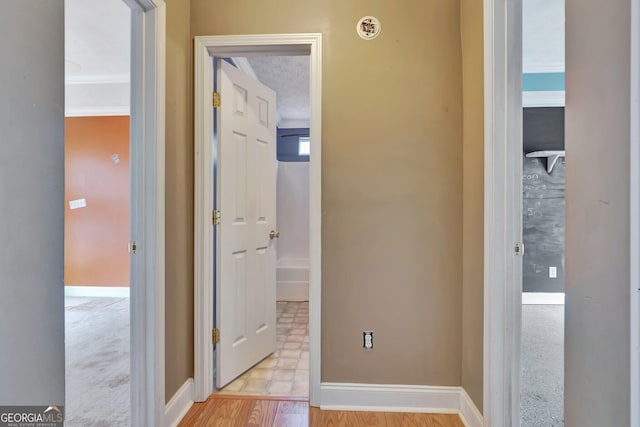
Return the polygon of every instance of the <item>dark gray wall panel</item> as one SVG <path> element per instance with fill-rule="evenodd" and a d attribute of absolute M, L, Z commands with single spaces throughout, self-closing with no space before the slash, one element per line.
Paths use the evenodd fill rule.
<path fill-rule="evenodd" d="M 523 258 L 523 292 L 564 292 L 564 249 L 565 227 L 565 166 L 563 161 L 559 160 L 550 175 L 546 170 L 546 159 L 534 158 L 524 158 L 523 163 L 523 238 L 525 245 L 525 254 Z M 557 278 L 549 278 L 549 266 L 555 266 L 557 270 Z"/>
<path fill-rule="evenodd" d="M 523 146 L 525 154 L 532 151 L 553 150 L 564 150 L 564 107 L 538 107 L 534 108 L 523 108 Z"/>

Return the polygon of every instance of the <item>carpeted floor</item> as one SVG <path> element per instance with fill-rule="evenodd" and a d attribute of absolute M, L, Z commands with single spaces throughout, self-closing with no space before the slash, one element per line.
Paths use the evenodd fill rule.
<path fill-rule="evenodd" d="M 522 305 L 522 336 L 521 359 L 522 374 L 521 385 L 521 413 L 522 427 L 556 427 L 564 425 L 563 415 L 564 341 L 564 305 Z"/>
<path fill-rule="evenodd" d="M 66 384 L 65 427 L 117 427 L 130 425 L 130 389 L 129 385 L 130 363 L 130 335 L 129 298 L 99 298 L 65 297 L 65 350 Z"/>

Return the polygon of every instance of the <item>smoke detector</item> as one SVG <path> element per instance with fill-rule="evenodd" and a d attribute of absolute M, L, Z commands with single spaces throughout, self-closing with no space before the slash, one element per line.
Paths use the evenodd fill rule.
<path fill-rule="evenodd" d="M 378 19 L 372 16 L 365 16 L 359 20 L 356 28 L 358 35 L 362 38 L 366 40 L 371 40 L 376 38 L 380 33 L 381 29 L 381 25 Z"/>

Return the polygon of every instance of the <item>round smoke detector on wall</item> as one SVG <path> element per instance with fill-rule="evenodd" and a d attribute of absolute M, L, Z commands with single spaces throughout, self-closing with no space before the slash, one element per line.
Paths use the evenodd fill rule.
<path fill-rule="evenodd" d="M 381 25 L 378 19 L 372 16 L 365 16 L 358 21 L 357 28 L 357 32 L 360 37 L 366 40 L 371 40 L 377 37 L 380 33 L 381 29 Z"/>

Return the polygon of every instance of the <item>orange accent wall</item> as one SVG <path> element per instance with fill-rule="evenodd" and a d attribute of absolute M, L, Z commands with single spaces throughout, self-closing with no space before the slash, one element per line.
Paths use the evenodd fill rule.
<path fill-rule="evenodd" d="M 129 230 L 129 116 L 110 116 L 106 117 L 67 117 L 65 121 L 65 286 L 129 286 L 129 257 L 128 252 Z M 86 198 L 86 207 L 70 210 L 69 201 Z"/>

